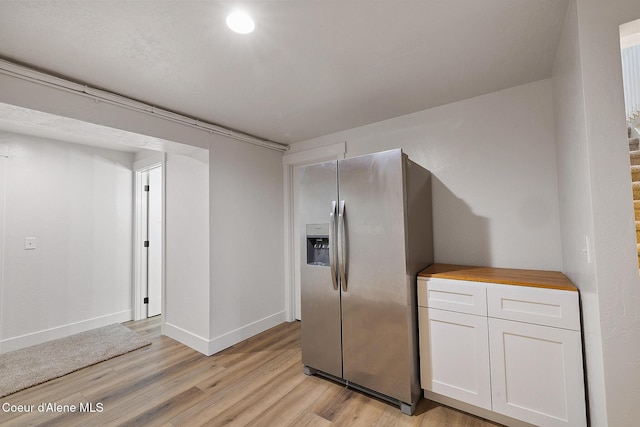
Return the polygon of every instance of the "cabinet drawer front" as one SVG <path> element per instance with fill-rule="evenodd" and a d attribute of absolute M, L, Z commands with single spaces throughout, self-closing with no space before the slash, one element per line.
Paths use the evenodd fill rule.
<path fill-rule="evenodd" d="M 574 330 L 580 330 L 580 321 L 578 292 L 541 288 L 505 285 L 496 285 L 487 288 L 488 317 L 518 321 Z"/>
<path fill-rule="evenodd" d="M 486 292 L 487 284 L 483 283 L 444 279 L 431 279 L 418 279 L 418 305 L 428 307 L 464 313 L 486 316 L 487 312 L 486 297 Z"/>

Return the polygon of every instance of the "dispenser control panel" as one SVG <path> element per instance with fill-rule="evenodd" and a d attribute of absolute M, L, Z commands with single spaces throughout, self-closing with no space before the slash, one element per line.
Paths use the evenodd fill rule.
<path fill-rule="evenodd" d="M 329 224 L 306 224 L 306 239 L 307 265 L 330 266 L 329 253 Z"/>

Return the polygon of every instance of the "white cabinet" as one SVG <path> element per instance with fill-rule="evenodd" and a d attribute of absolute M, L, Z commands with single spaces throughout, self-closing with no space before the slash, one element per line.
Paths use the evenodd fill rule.
<path fill-rule="evenodd" d="M 489 418 L 488 414 L 498 414 L 538 426 L 586 426 L 586 408 L 584 386 L 579 304 L 577 289 L 563 281 L 556 287 L 535 275 L 530 271 L 521 271 L 527 281 L 514 280 L 513 275 L 519 270 L 505 270 L 503 279 L 501 269 L 483 269 L 491 272 L 465 271 L 465 275 L 456 273 L 469 267 L 436 265 L 422 273 L 418 280 L 418 290 L 421 382 L 426 397 L 441 396 L 468 404 L 460 408 L 472 412 L 475 407 L 486 411 L 475 414 Z M 446 270 L 446 274 L 436 272 Z"/>
<path fill-rule="evenodd" d="M 491 409 L 491 395 L 489 361 L 488 331 L 486 317 L 431 308 L 419 307 L 420 328 L 422 332 L 420 336 L 421 366 L 421 382 L 424 388 L 486 409 Z"/>
<path fill-rule="evenodd" d="M 511 320 L 527 323 L 543 325 L 578 331 L 580 330 L 580 317 L 578 292 L 574 291 L 524 286 L 492 285 L 486 287 L 487 293 L 487 308 L 489 317 Z"/>
<path fill-rule="evenodd" d="M 473 282 L 458 280 L 451 280 L 432 278 L 428 280 L 428 286 L 419 286 L 418 289 L 418 306 L 430 307 L 450 311 L 479 315 L 487 317 L 487 303 L 485 286 Z M 426 278 L 419 278 L 419 281 L 423 281 L 425 285 L 427 284 Z"/>
<path fill-rule="evenodd" d="M 582 350 L 579 332 L 557 328 L 489 318 L 489 331 L 492 395 L 492 405 L 495 412 L 541 426 L 586 426 L 585 401 L 582 368 Z"/>

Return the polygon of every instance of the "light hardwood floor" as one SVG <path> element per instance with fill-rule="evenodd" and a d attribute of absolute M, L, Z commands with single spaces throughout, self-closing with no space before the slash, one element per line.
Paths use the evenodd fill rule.
<path fill-rule="evenodd" d="M 95 365 L 0 399 L 0 404 L 35 405 L 34 413 L 7 412 L 0 409 L 0 425 L 5 426 L 201 426 L 359 426 L 406 426 L 489 427 L 495 424 L 422 399 L 413 417 L 406 416 L 396 407 L 328 380 L 303 374 L 300 356 L 300 322 L 285 323 L 212 356 L 207 357 L 167 337 L 160 335 L 160 318 L 154 318 L 141 321 L 124 323 L 127 327 L 150 339 L 152 345 Z M 95 412 L 41 413 L 36 410 L 40 403 L 68 405 L 92 404 Z"/>

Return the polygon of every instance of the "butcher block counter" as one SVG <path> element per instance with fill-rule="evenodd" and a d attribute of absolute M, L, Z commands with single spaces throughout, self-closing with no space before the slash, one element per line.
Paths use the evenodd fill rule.
<path fill-rule="evenodd" d="M 571 291 L 578 291 L 575 286 L 563 273 L 555 271 L 527 270 L 469 266 L 446 264 L 433 264 L 418 274 L 419 277 L 428 277 L 448 279 L 513 285 L 546 288 Z"/>
<path fill-rule="evenodd" d="M 427 398 L 509 426 L 586 426 L 586 409 L 583 367 L 579 289 L 561 272 L 435 264 L 418 273 L 417 284 L 421 385 Z"/>

